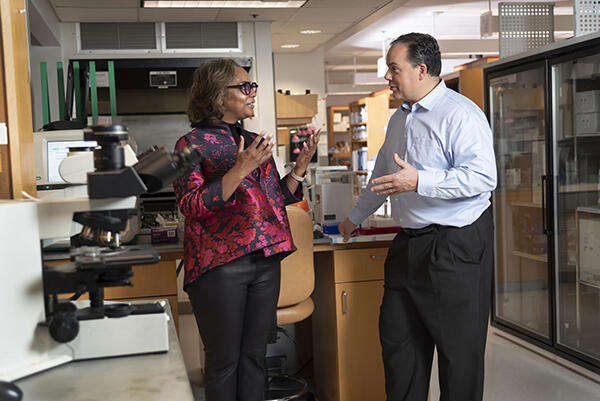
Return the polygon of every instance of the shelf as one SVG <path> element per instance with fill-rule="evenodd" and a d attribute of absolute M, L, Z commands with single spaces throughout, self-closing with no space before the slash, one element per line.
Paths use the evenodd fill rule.
<path fill-rule="evenodd" d="M 369 173 L 366 171 L 353 171 L 358 175 L 366 175 Z"/>
<path fill-rule="evenodd" d="M 539 254 L 541 255 L 531 254 L 519 251 L 512 251 L 512 255 L 536 261 L 547 263 L 548 259 L 546 254 Z"/>
<path fill-rule="evenodd" d="M 362 139 L 358 140 L 352 139 L 352 142 L 357 143 L 366 143 L 367 141 L 367 139 Z"/>
<path fill-rule="evenodd" d="M 329 156 L 331 157 L 338 158 L 349 158 L 351 157 L 351 153 L 349 152 L 340 152 L 336 153 L 333 154 Z"/>
<path fill-rule="evenodd" d="M 350 130 L 347 130 L 343 131 L 333 131 L 334 134 L 346 134 L 350 133 Z"/>
<path fill-rule="evenodd" d="M 350 125 L 351 127 L 356 126 L 363 126 L 367 125 L 367 122 L 362 122 L 358 123 L 351 123 Z"/>
<path fill-rule="evenodd" d="M 594 192 L 599 190 L 599 185 L 596 183 L 581 183 L 583 184 L 560 185 L 558 187 L 558 192 L 561 193 L 588 192 Z"/>
<path fill-rule="evenodd" d="M 530 202 L 524 202 L 517 201 L 513 202 L 510 202 L 510 205 L 513 206 L 523 207 L 538 208 L 542 208 L 542 206 L 543 205 Z"/>

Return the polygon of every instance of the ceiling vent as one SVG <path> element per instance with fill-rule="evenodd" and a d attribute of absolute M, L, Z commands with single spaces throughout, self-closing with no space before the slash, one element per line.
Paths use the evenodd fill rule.
<path fill-rule="evenodd" d="M 236 22 L 209 22 L 205 23 L 165 23 L 166 49 L 235 49 L 239 48 L 238 39 L 238 26 Z"/>
<path fill-rule="evenodd" d="M 132 50 L 153 49 L 157 49 L 156 32 L 156 23 L 79 23 L 80 35 L 80 46 L 81 50 Z"/>

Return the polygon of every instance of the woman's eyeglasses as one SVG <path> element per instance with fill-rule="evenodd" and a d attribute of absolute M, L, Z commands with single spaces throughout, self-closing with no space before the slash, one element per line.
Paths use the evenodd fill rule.
<path fill-rule="evenodd" d="M 257 91 L 258 85 L 256 82 L 243 82 L 237 85 L 231 85 L 226 88 L 239 88 L 241 92 L 245 95 L 250 95 L 252 91 Z"/>

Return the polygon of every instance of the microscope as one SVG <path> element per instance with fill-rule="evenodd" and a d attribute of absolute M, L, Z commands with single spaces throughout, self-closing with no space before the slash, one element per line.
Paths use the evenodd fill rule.
<path fill-rule="evenodd" d="M 122 125 L 88 127 L 84 132 L 85 140 L 95 140 L 98 145 L 93 151 L 94 171 L 87 173 L 88 198 L 29 201 L 0 201 L 0 216 L 4 228 L 0 229 L 0 300 L 5 307 L 0 315 L 3 325 L 0 358 L 0 380 L 11 381 L 74 360 L 168 351 L 168 320 L 164 302 L 124 303 L 104 303 L 104 288 L 131 285 L 132 266 L 159 262 L 158 255 L 151 245 L 122 245 L 120 235 L 135 210 L 137 197 L 142 194 L 156 192 L 173 181 L 202 160 L 198 151 L 191 146 L 172 154 L 163 148 L 153 148 L 141 155 L 135 165 L 125 167 L 123 145 L 128 137 L 127 129 Z M 71 238 L 70 263 L 54 267 L 43 266 L 40 240 L 63 237 L 69 233 L 72 219 L 83 226 L 81 232 Z M 77 300 L 85 293 L 89 293 L 89 301 Z"/>

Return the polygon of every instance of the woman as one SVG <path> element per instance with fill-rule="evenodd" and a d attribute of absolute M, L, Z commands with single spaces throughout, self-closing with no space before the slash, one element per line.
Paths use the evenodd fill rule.
<path fill-rule="evenodd" d="M 208 401 L 263 400 L 265 387 L 265 358 L 267 341 L 274 326 L 280 282 L 280 260 L 295 250 L 284 205 L 299 201 L 302 196 L 301 182 L 318 143 L 320 131 L 306 142 L 291 173 L 280 179 L 273 159 L 271 137 L 246 131 L 237 122 L 253 115 L 258 85 L 250 80 L 247 72 L 230 59 L 219 59 L 204 63 L 195 71 L 188 114 L 193 129 L 177 141 L 176 150 L 192 143 L 206 159 L 196 168 L 175 182 L 174 187 L 179 207 L 186 220 L 184 245 L 185 273 L 185 288 L 190 298 L 206 353 L 206 396 Z"/>

